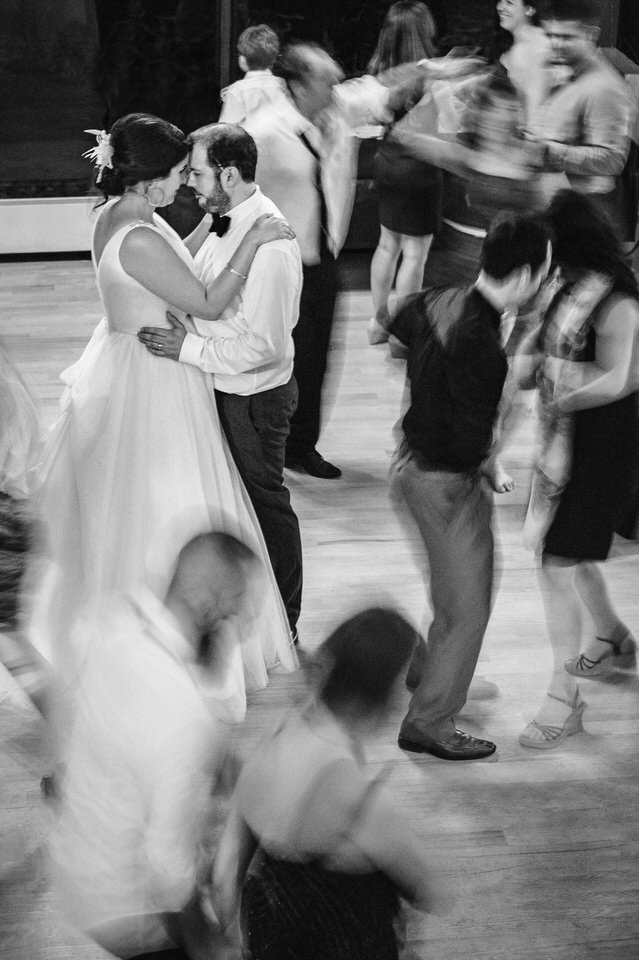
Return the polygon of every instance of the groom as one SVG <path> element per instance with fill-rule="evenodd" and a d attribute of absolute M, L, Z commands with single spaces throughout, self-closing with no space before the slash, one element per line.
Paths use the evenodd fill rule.
<path fill-rule="evenodd" d="M 137 336 L 148 349 L 162 341 L 162 355 L 215 374 L 216 397 L 220 418 L 229 446 L 258 518 L 287 613 L 292 637 L 296 641 L 302 589 L 302 555 L 298 520 L 283 480 L 285 446 L 297 400 L 297 388 L 293 373 L 294 344 L 291 334 L 298 317 L 302 275 L 299 247 L 293 241 L 279 240 L 263 244 L 258 250 L 241 291 L 216 321 L 194 320 L 198 334 L 188 333 L 183 325 L 169 314 L 173 329 L 143 328 Z M 252 137 L 236 124 L 215 123 L 192 132 L 189 185 L 196 191 L 200 205 L 213 215 L 214 226 L 195 256 L 196 271 L 204 284 L 210 283 L 229 264 L 245 233 L 263 213 L 282 215 L 254 182 L 258 151 Z"/>

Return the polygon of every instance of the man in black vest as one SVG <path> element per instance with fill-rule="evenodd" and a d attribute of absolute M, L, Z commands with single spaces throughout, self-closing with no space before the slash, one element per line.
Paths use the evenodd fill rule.
<path fill-rule="evenodd" d="M 480 274 L 471 287 L 450 286 L 428 289 L 407 299 L 389 325 L 389 333 L 405 347 L 411 403 L 402 423 L 404 437 L 392 468 L 392 487 L 418 529 L 429 559 L 432 618 L 426 643 L 418 645 L 406 683 L 416 688 L 400 731 L 399 744 L 403 749 L 429 753 L 447 760 L 479 759 L 495 752 L 495 744 L 455 729 L 455 718 L 465 704 L 490 614 L 493 589 L 492 491 L 482 469 L 492 449 L 494 427 L 507 370 L 502 321 L 536 293 L 548 272 L 551 252 L 549 228 L 540 218 L 503 213 L 492 223 L 482 249 Z"/>

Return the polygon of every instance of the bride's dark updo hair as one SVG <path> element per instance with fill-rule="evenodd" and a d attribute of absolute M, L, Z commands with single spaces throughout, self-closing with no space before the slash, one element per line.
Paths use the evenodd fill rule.
<path fill-rule="evenodd" d="M 117 120 L 111 128 L 110 139 L 113 150 L 112 160 L 113 168 L 105 167 L 100 180 L 96 185 L 106 198 L 122 195 L 127 187 L 135 186 L 138 182 L 165 178 L 175 166 L 187 157 L 190 149 L 185 136 L 180 129 L 168 122 L 152 115 L 141 113 L 131 113 Z"/>

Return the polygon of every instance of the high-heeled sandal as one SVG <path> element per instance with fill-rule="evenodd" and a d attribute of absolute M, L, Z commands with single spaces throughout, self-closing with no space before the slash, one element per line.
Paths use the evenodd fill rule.
<path fill-rule="evenodd" d="M 570 707 L 570 712 L 563 725 L 545 724 L 535 720 L 531 721 L 522 732 L 519 737 L 519 742 L 522 746 L 535 749 L 553 749 L 565 741 L 568 736 L 578 733 L 583 729 L 583 712 L 587 703 L 582 699 L 578 689 L 571 702 L 549 693 L 545 696 L 563 703 Z"/>
<path fill-rule="evenodd" d="M 636 642 L 629 632 L 623 639 L 617 642 L 608 638 L 596 637 L 598 641 L 610 645 L 598 658 L 589 658 L 585 652 L 574 658 L 565 661 L 564 667 L 568 673 L 575 677 L 593 679 L 610 679 L 624 673 L 637 671 Z"/>

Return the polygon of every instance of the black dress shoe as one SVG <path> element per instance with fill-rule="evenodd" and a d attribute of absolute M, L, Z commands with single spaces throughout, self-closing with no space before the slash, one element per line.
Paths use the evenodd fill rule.
<path fill-rule="evenodd" d="M 429 753 L 442 759 L 459 761 L 479 759 L 489 756 L 495 752 L 497 746 L 489 741 L 477 738 L 456 729 L 448 739 L 435 739 L 422 734 L 415 734 L 419 738 L 408 737 L 400 733 L 398 740 L 399 747 L 404 750 L 421 753 Z"/>
<path fill-rule="evenodd" d="M 323 479 L 335 479 L 341 477 L 342 473 L 340 469 L 326 460 L 314 449 L 307 453 L 287 456 L 285 460 L 285 466 L 289 469 L 303 471 L 312 476 Z"/>

